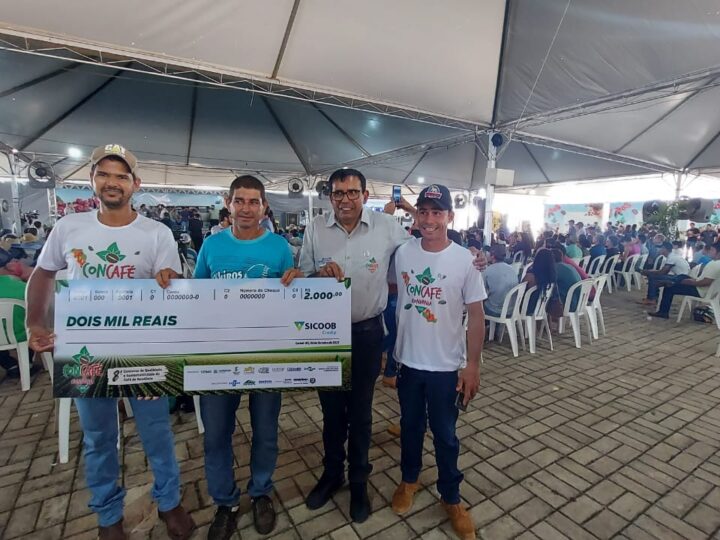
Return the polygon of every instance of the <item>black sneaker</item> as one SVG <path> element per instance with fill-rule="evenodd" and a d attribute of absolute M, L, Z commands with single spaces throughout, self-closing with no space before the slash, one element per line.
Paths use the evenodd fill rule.
<path fill-rule="evenodd" d="M 207 539 L 210 540 L 229 540 L 236 531 L 236 525 L 239 507 L 218 506 L 216 513 L 209 529 Z"/>
<path fill-rule="evenodd" d="M 345 480 L 343 475 L 337 476 L 330 476 L 325 473 L 324 472 L 319 481 L 306 498 L 306 504 L 309 509 L 314 510 L 321 508 L 327 503 L 334 493 L 338 491 L 343 485 Z"/>
<path fill-rule="evenodd" d="M 269 496 L 264 495 L 253 499 L 252 500 L 252 509 L 254 526 L 257 532 L 264 535 L 269 534 L 275 528 L 276 522 L 276 515 L 272 500 Z"/>
<path fill-rule="evenodd" d="M 357 483 L 350 483 L 350 492 L 351 496 L 350 501 L 350 516 L 353 522 L 358 523 L 362 523 L 367 520 L 371 512 L 371 508 L 367 490 L 367 484 L 364 482 L 359 482 Z"/>

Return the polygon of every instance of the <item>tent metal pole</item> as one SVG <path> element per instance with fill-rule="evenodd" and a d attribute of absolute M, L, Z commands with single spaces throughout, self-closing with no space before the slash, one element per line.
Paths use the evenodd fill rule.
<path fill-rule="evenodd" d="M 674 106 L 659 117 L 641 131 L 635 135 L 621 146 L 614 151 L 615 154 L 619 153 L 642 136 L 664 120 L 678 110 L 684 105 L 690 101 L 704 89 L 701 88 L 691 93 Z"/>
<path fill-rule="evenodd" d="M 14 234 L 18 236 L 22 235 L 22 225 L 20 215 L 20 204 L 18 178 L 19 158 L 16 153 L 9 156 L 10 160 L 12 173 L 11 178 L 11 195 L 12 201 L 11 210 L 11 214 L 13 222 L 12 229 Z"/>
<path fill-rule="evenodd" d="M 720 138 L 720 130 L 715 136 L 710 139 L 688 162 L 686 166 L 682 169 L 686 170 L 689 169 L 694 162 L 719 138 Z"/>
<path fill-rule="evenodd" d="M 531 126 L 536 126 L 598 112 L 595 108 L 611 105 L 603 110 L 609 110 L 634 104 L 644 101 L 657 99 L 671 95 L 711 87 L 717 84 L 715 79 L 720 75 L 720 66 L 684 75 L 677 78 L 647 85 L 642 87 L 609 95 L 564 107 L 560 107 L 553 110 L 540 112 L 525 116 L 519 124 L 518 129 L 526 129 Z M 502 122 L 498 127 L 502 129 L 511 127 L 518 121 L 515 119 Z M 704 81 L 699 88 L 695 87 L 684 89 L 678 88 L 681 86 Z M 669 90 L 665 95 L 648 98 L 648 95 L 663 90 Z M 635 102 L 632 98 L 638 98 Z"/>
<path fill-rule="evenodd" d="M 495 190 L 495 185 L 488 183 L 488 176 L 486 175 L 485 185 L 486 195 L 483 234 L 483 246 L 490 246 L 491 242 L 493 219 L 493 205 Z M 488 171 L 492 169 L 496 169 L 497 149 L 492 143 L 491 140 L 493 133 L 488 133 L 488 160 L 487 167 Z"/>
<path fill-rule="evenodd" d="M 195 123 L 196 119 L 197 104 L 198 98 L 198 85 L 197 83 L 193 86 L 193 90 L 190 115 L 189 130 L 187 149 L 186 158 L 186 166 L 189 166 L 191 159 L 192 147 Z"/>
<path fill-rule="evenodd" d="M 542 175 L 545 179 L 547 183 L 551 183 L 551 181 L 538 161 L 527 145 L 527 144 L 523 142 L 522 145 L 525 149 L 535 164 Z"/>
<path fill-rule="evenodd" d="M 42 75 L 31 80 L 13 87 L 2 92 L 0 92 L 0 98 L 7 97 L 17 92 L 41 83 L 57 76 L 68 72 L 82 65 L 78 63 L 71 63 L 71 64 L 46 74 Z"/>
<path fill-rule="evenodd" d="M 308 214 L 307 225 L 311 222 L 313 218 L 314 204 L 312 188 L 311 190 L 310 185 L 309 177 L 306 177 L 305 181 L 308 187 Z"/>
<path fill-rule="evenodd" d="M 302 155 L 298 147 L 284 125 L 279 118 L 269 101 L 265 96 L 261 96 L 261 99 L 274 121 L 279 130 L 280 130 L 301 164 L 307 176 L 311 173 L 309 164 Z"/>
<path fill-rule="evenodd" d="M 312 106 L 345 138 L 358 149 L 366 157 L 371 157 L 372 154 L 368 151 L 354 138 L 341 126 L 336 122 L 324 111 L 315 103 L 312 103 Z"/>
<path fill-rule="evenodd" d="M 675 183 L 675 201 L 679 201 L 681 196 L 683 180 L 685 175 L 679 172 L 674 174 L 676 182 Z"/>
<path fill-rule="evenodd" d="M 22 144 L 18 146 L 18 150 L 22 151 L 38 140 L 73 113 L 80 108 L 110 85 L 124 70 L 119 68 L 113 75 L 70 108 L 64 112 L 59 116 L 26 139 Z"/>
<path fill-rule="evenodd" d="M 295 20 L 300 2 L 300 0 L 294 0 L 294 1 L 285 30 L 279 51 L 276 60 L 271 76 L 272 79 L 277 79 L 281 64 Z"/>

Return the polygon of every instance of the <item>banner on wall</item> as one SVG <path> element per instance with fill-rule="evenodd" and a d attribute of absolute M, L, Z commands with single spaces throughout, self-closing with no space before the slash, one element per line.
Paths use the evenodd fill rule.
<path fill-rule="evenodd" d="M 641 224 L 643 220 L 643 202 L 618 202 L 614 203 L 610 203 L 610 209 L 609 220 L 614 223 L 619 223 L 625 225 Z"/>
<path fill-rule="evenodd" d="M 552 228 L 558 227 L 561 229 L 565 228 L 570 220 L 587 224 L 599 223 L 602 221 L 603 203 L 586 203 L 584 204 L 563 204 L 545 205 L 545 209 L 544 216 L 546 225 Z"/>
<path fill-rule="evenodd" d="M 223 199 L 219 194 L 197 193 L 184 193 L 141 191 L 133 194 L 133 203 L 137 206 L 144 203 L 148 206 L 154 206 L 161 204 L 168 206 L 223 206 Z M 80 201 L 87 201 L 93 198 L 94 194 L 90 188 L 75 189 L 59 188 L 56 191 L 56 196 L 61 202 L 66 204 L 73 203 Z"/>
<path fill-rule="evenodd" d="M 713 213 L 711 219 L 711 224 L 716 226 L 720 225 L 720 200 L 715 200 L 714 203 L 714 208 Z"/>

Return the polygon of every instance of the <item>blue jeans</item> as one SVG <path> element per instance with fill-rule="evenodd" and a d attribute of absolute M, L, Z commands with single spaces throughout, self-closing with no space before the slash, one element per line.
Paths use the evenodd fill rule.
<path fill-rule="evenodd" d="M 674 285 L 669 287 L 665 287 L 659 309 L 657 312 L 666 316 L 668 315 L 674 296 L 678 295 L 696 297 L 700 297 L 699 291 L 695 286 L 691 286 L 679 284 Z"/>
<path fill-rule="evenodd" d="M 464 477 L 457 467 L 460 445 L 455 431 L 458 412 L 455 404 L 458 375 L 456 371 L 446 372 L 433 372 L 413 369 L 403 364 L 398 375 L 397 384 L 401 413 L 401 465 L 402 481 L 409 483 L 417 482 L 422 466 L 423 445 L 428 419 L 433 434 L 438 477 L 437 487 L 443 501 L 448 504 L 456 504 L 460 502 L 459 486 Z"/>
<path fill-rule="evenodd" d="M 75 402 L 83 432 L 84 455 L 86 482 L 91 494 L 89 508 L 97 513 L 99 526 L 110 526 L 122 519 L 125 490 L 118 485 L 119 465 L 117 443 L 118 439 L 117 398 L 75 398 Z M 174 439 L 170 425 L 168 398 L 153 400 L 130 399 L 138 432 L 154 475 L 152 495 L 157 502 L 160 511 L 169 511 L 180 504 L 180 487 L 179 470 L 175 455 Z"/>
<path fill-rule="evenodd" d="M 397 337 L 397 324 L 396 320 L 397 294 L 389 294 L 388 299 L 387 306 L 383 314 L 384 320 L 388 333 L 384 338 L 383 347 L 387 353 L 384 374 L 385 377 L 395 377 L 397 374 L 397 363 L 394 357 L 394 349 Z"/>
<path fill-rule="evenodd" d="M 204 395 L 200 397 L 201 414 L 205 429 L 204 437 L 205 469 L 208 486 L 208 491 L 217 506 L 237 506 L 240 496 L 240 490 L 236 486 L 233 469 L 234 460 L 232 437 L 235 430 L 235 414 L 241 400 L 241 394 L 233 395 Z M 278 453 L 278 419 L 281 407 L 281 392 L 258 392 L 249 395 L 252 434 L 250 469 L 251 475 L 247 488 L 250 497 L 254 498 L 269 494 L 273 488 L 272 476 L 276 465 Z"/>

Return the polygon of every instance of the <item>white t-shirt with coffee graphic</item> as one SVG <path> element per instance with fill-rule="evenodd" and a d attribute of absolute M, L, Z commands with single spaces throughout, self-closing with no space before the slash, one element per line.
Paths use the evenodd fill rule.
<path fill-rule="evenodd" d="M 97 217 L 97 211 L 83 213 L 77 213 L 64 217 L 58 221 L 48 238 L 38 259 L 38 266 L 49 271 L 57 271 L 67 268 L 68 279 L 99 279 L 154 278 L 160 269 L 171 268 L 180 274 L 181 268 L 177 246 L 170 229 L 161 223 L 139 215 L 128 225 L 120 227 L 112 227 L 102 224 Z"/>
<path fill-rule="evenodd" d="M 439 252 L 428 252 L 422 248 L 421 239 L 414 238 L 398 248 L 395 254 L 395 272 L 398 288 L 397 318 L 398 322 L 397 340 L 394 352 L 395 357 L 400 363 L 416 369 L 428 371 L 453 371 L 462 367 L 466 359 L 466 334 L 462 319 L 465 305 L 485 300 L 487 296 L 481 274 L 473 267 L 473 256 L 470 251 L 454 243 Z"/>

